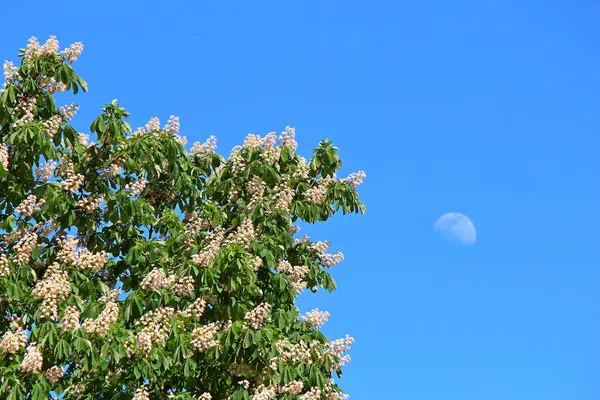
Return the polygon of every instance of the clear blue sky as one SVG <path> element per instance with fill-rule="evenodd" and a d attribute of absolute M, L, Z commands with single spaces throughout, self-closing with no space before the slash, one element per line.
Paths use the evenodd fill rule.
<path fill-rule="evenodd" d="M 333 313 L 325 332 L 333 338 L 349 333 L 357 339 L 342 384 L 353 400 L 390 399 L 423 400 L 591 400 L 600 398 L 599 194 L 600 68 L 599 2 L 591 0 L 321 1 L 187 1 L 123 1 L 56 2 L 6 0 L 1 5 L 0 57 L 12 59 L 32 34 L 43 40 L 54 33 L 63 45 L 82 40 L 86 49 L 75 67 L 89 83 L 90 93 L 77 97 L 82 109 L 74 124 L 83 131 L 105 103 L 116 98 L 132 112 L 132 126 L 142 125 L 155 114 L 165 121 L 171 113 L 181 116 L 183 132 L 191 142 L 216 134 L 220 152 L 227 154 L 249 132 L 262 134 L 294 125 L 304 156 L 321 138 L 330 137 L 341 149 L 345 174 L 363 168 L 369 176 L 360 190 L 369 211 L 363 216 L 336 218 L 331 224 L 304 229 L 316 239 L 329 239 L 347 258 L 333 270 L 340 289 L 332 295 L 303 296 L 300 303 L 304 309 L 317 306 Z M 431 230 L 436 217 L 452 210 L 470 215 L 478 230 L 478 242 L 470 248 L 443 241 Z"/>

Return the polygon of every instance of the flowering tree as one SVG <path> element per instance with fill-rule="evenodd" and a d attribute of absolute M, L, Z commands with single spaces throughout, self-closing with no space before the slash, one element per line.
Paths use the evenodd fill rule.
<path fill-rule="evenodd" d="M 87 91 L 87 84 L 70 67 L 83 50 L 80 42 L 61 51 L 54 36 L 41 46 L 34 37 L 20 53 L 21 64 L 4 63 L 5 82 L 0 97 L 0 399 L 47 399 L 51 392 L 65 399 L 337 399 L 346 398 L 332 378 L 350 358 L 345 354 L 353 341 L 351 337 L 330 341 L 319 330 L 330 314 L 315 310 L 301 316 L 294 300 L 303 290 L 336 289 L 328 269 L 342 260 L 342 253 L 328 253 L 328 242 L 311 242 L 307 236 L 294 239 L 296 221 L 325 221 L 336 212 L 364 213 L 356 188 L 366 175 L 360 172 L 338 180 L 335 174 L 342 164 L 331 141 L 322 141 L 309 162 L 296 153 L 295 130 L 288 127 L 281 134 L 251 135 L 226 158 L 215 154 L 215 137 L 186 149 L 176 116 L 161 127 L 157 117 L 134 132 L 126 121 L 129 113 L 114 100 L 90 126 L 95 143 L 67 123 L 77 113 L 77 105 L 56 106 L 53 93 Z"/>

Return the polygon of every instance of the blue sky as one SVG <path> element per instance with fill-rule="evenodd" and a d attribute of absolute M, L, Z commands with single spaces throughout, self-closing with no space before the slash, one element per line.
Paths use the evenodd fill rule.
<path fill-rule="evenodd" d="M 178 0 L 162 1 L 45 2 L 4 0 L 0 28 L 0 57 L 15 60 L 16 52 L 32 34 L 43 40 L 54 33 L 63 45 L 82 40 L 86 49 L 75 67 L 88 83 L 91 92 L 77 97 L 82 108 L 74 124 L 83 131 L 106 103 L 115 98 L 132 113 L 131 124 L 138 127 L 157 114 L 164 122 L 171 113 L 181 117 L 182 131 L 191 142 L 217 135 L 220 152 L 225 154 L 249 132 L 264 134 L 294 125 L 304 156 L 325 136 L 340 147 L 346 174 L 363 168 L 369 175 L 360 190 L 369 211 L 363 216 L 336 218 L 329 224 L 304 229 L 315 239 L 329 239 L 347 258 L 333 270 L 340 289 L 331 295 L 302 296 L 302 308 L 320 307 L 333 313 L 325 332 L 333 338 L 350 333 L 357 339 L 341 384 L 354 400 L 387 399 L 432 400 L 592 400 L 600 397 L 600 315 L 598 235 L 599 172 L 600 38 L 597 27 L 600 3 L 591 0 L 323 1 L 182 2 Z M 477 228 L 477 243 L 469 248 L 441 239 L 431 228 L 437 217 L 452 210 L 470 216 Z"/>

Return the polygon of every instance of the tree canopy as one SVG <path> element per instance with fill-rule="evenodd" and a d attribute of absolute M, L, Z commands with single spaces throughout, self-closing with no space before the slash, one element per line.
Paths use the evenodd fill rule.
<path fill-rule="evenodd" d="M 317 309 L 302 315 L 294 301 L 303 290 L 336 289 L 329 269 L 344 259 L 341 252 L 329 252 L 329 242 L 314 242 L 307 236 L 298 237 L 296 222 L 318 223 L 337 213 L 365 213 L 356 189 L 366 175 L 361 171 L 339 180 L 335 174 L 342 166 L 337 149 L 330 140 L 321 141 L 308 161 L 296 153 L 295 129 L 287 127 L 280 134 L 250 135 L 226 157 L 217 154 L 215 137 L 186 148 L 186 139 L 179 134 L 179 118 L 172 116 L 164 126 L 155 118 L 134 131 L 127 121 L 130 113 L 115 100 L 106 106 L 90 126 L 90 134 L 79 133 L 69 122 L 79 109 L 75 104 L 56 105 L 56 92 L 87 92 L 87 83 L 72 69 L 84 46 L 77 42 L 61 51 L 54 36 L 42 45 L 33 37 L 20 52 L 20 65 L 4 62 L 5 81 L 0 98 L 0 399 L 47 399 L 50 393 L 65 399 L 257 399 L 342 399 L 346 397 L 332 377 L 340 376 L 353 338 L 329 339 L 319 330 L 330 314 Z"/>

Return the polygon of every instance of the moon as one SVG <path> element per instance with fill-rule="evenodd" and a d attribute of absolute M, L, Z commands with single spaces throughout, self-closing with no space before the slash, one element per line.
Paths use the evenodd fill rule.
<path fill-rule="evenodd" d="M 456 212 L 449 212 L 439 217 L 434 224 L 434 230 L 438 232 L 443 238 L 468 246 L 473 245 L 476 241 L 476 230 L 474 225 L 470 218 L 463 214 Z"/>

